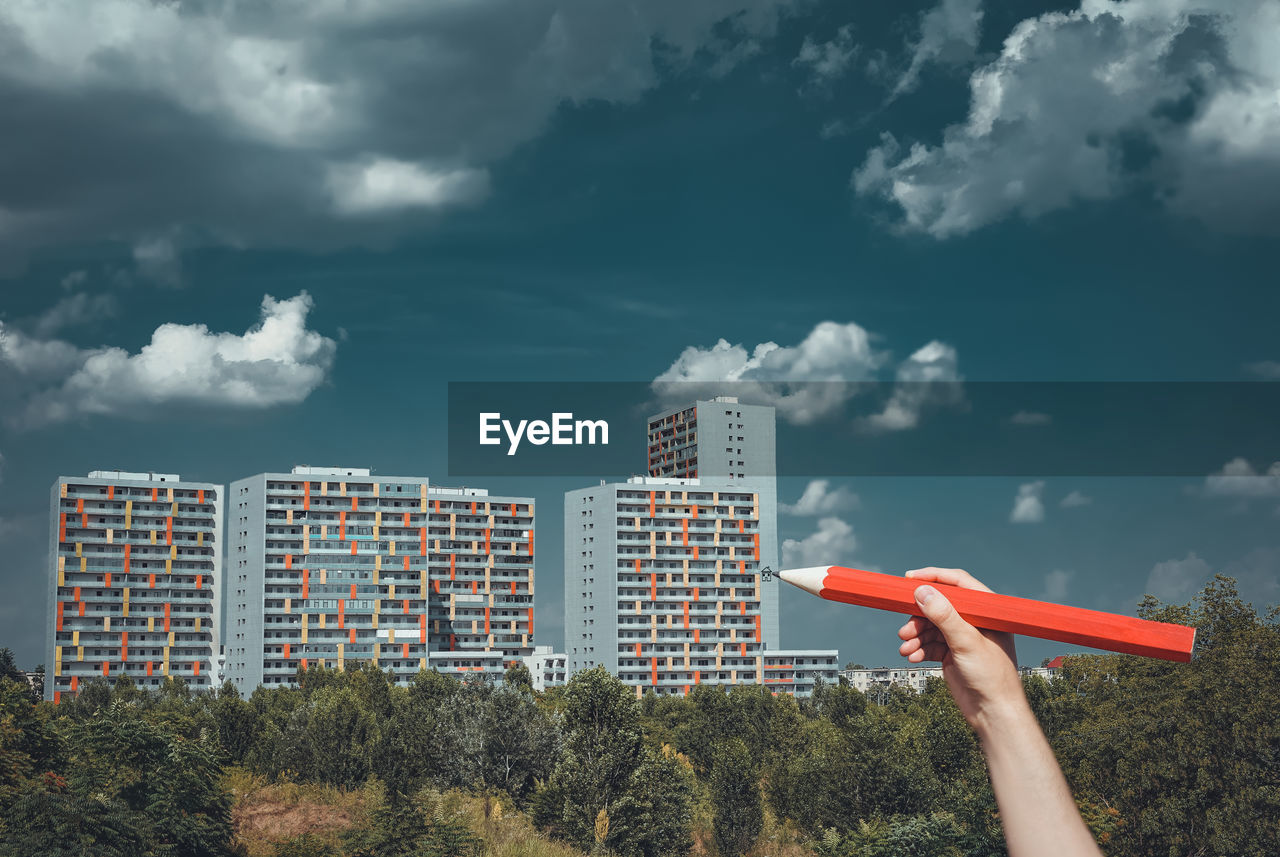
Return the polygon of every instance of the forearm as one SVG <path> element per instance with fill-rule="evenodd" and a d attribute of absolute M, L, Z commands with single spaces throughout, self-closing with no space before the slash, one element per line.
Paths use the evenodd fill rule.
<path fill-rule="evenodd" d="M 1021 698 L 988 718 L 977 730 L 988 765 L 993 789 L 998 805 L 1010 857 L 1036 857 L 1053 854 L 1057 857 L 1099 857 L 1100 853 L 1092 835 L 1083 821 L 1055 757 L 1029 706 Z"/>

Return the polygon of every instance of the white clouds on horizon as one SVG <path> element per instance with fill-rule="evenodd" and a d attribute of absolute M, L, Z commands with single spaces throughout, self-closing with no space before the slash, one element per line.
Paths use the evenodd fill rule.
<path fill-rule="evenodd" d="M 818 519 L 816 531 L 802 539 L 785 539 L 782 545 L 782 563 L 784 568 L 793 568 L 826 565 L 847 565 L 857 546 L 857 542 L 852 526 L 840 518 L 832 516 Z"/>
<path fill-rule="evenodd" d="M 838 486 L 832 490 L 828 479 L 816 479 L 809 482 L 795 504 L 780 503 L 778 509 L 779 513 L 797 516 L 809 516 L 828 515 L 837 512 L 860 508 L 860 497 L 844 486 Z"/>
<path fill-rule="evenodd" d="M 1255 498 L 1267 499 L 1280 497 L 1280 461 L 1272 463 L 1265 472 L 1256 471 L 1247 459 L 1238 457 L 1226 463 L 1221 471 L 1205 478 L 1204 491 L 1207 496 L 1250 499 Z"/>
<path fill-rule="evenodd" d="M 733 384 L 735 393 L 752 401 L 775 406 L 781 419 L 799 425 L 810 424 L 836 413 L 855 396 L 871 388 L 879 370 L 891 362 L 890 353 L 873 347 L 874 336 L 857 324 L 823 321 L 816 325 L 797 346 L 783 346 L 771 341 L 758 344 L 751 350 L 722 338 L 709 348 L 689 345 L 651 384 L 665 405 L 687 400 L 692 395 L 716 395 L 717 385 Z M 959 387 L 958 358 L 955 348 L 935 340 L 920 348 L 897 367 L 894 389 L 882 412 L 860 419 L 857 425 L 870 430 L 890 431 L 914 428 L 924 410 L 953 403 L 963 394 Z"/>
<path fill-rule="evenodd" d="M 1280 222 L 1280 68 L 1273 47 L 1280 39 L 1280 11 L 1272 1 L 1246 0 L 1208 15 L 1196 0 L 1083 0 L 1080 10 L 1048 13 L 1021 21 L 1006 39 L 1001 56 L 972 73 L 968 119 L 945 130 L 940 144 L 903 146 L 889 133 L 869 152 L 851 180 L 857 194 L 884 198 L 902 213 L 901 228 L 942 238 L 963 234 L 1013 215 L 1033 218 L 1080 201 L 1112 198 L 1137 185 L 1150 185 L 1168 209 L 1228 229 L 1273 233 Z"/>
<path fill-rule="evenodd" d="M 285 301 L 264 295 L 258 323 L 241 335 L 211 332 L 204 324 L 161 324 L 136 355 L 116 346 L 82 350 L 62 341 L 33 338 L 0 323 L 0 366 L 18 374 L 33 390 L 9 422 L 17 427 L 32 428 L 91 414 L 143 415 L 158 405 L 187 404 L 251 409 L 301 402 L 326 378 L 336 350 L 334 341 L 306 327 L 307 316 L 314 303 L 306 291 Z"/>
<path fill-rule="evenodd" d="M 1038 523 L 1044 521 L 1045 511 L 1042 497 L 1045 486 L 1045 482 L 1041 480 L 1029 483 L 1025 483 L 1019 486 L 1009 518 L 1011 523 Z"/>

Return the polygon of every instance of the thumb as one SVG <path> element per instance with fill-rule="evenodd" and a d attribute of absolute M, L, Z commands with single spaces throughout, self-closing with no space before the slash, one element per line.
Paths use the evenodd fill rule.
<path fill-rule="evenodd" d="M 923 616 L 935 625 L 942 634 L 949 648 L 956 650 L 963 650 L 972 646 L 979 636 L 978 630 L 964 619 L 944 595 L 932 586 L 922 585 L 915 589 L 914 596 Z"/>

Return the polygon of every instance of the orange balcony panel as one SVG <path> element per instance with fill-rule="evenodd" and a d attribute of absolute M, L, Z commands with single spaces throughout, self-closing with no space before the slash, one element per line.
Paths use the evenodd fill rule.
<path fill-rule="evenodd" d="M 290 659 L 291 655 L 291 644 L 285 643 L 283 646 L 283 656 L 286 660 Z"/>
<path fill-rule="evenodd" d="M 419 552 L 420 556 L 426 556 L 427 552 L 427 527 L 419 527 Z"/>

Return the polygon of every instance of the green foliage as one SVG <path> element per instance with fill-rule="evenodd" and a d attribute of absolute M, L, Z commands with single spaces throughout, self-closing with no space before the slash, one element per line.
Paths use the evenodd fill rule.
<path fill-rule="evenodd" d="M 345 671 L 309 669 L 296 688 L 259 689 L 245 701 L 228 684 L 212 695 L 195 695 L 179 680 L 147 693 L 126 680 L 89 682 L 59 706 L 34 702 L 25 681 L 0 678 L 0 857 L 88 854 L 175 857 L 232 853 L 228 783 L 250 780 L 258 788 L 359 795 L 350 830 L 289 837 L 273 844 L 276 855 L 478 855 L 480 822 L 441 794 L 482 794 L 499 806 L 524 808 L 538 829 L 579 848 L 630 857 L 689 853 L 696 837 L 706 849 L 713 834 L 719 856 L 784 852 L 789 837 L 829 857 L 930 854 L 1004 856 L 997 810 L 977 743 L 942 682 L 932 680 L 920 694 L 898 688 L 866 695 L 837 684 L 802 702 L 753 685 L 724 690 L 700 684 L 686 697 L 643 697 L 600 668 L 578 674 L 567 687 L 533 694 L 517 668 L 502 688 L 422 671 L 406 686 L 394 686 L 380 670 L 355 666 Z M 1280 626 L 1280 612 L 1260 618 L 1226 579 L 1217 579 L 1189 605 L 1142 604 L 1144 616 L 1197 625 L 1200 652 L 1191 665 L 1109 654 L 1069 657 L 1059 679 L 1026 679 L 1027 698 L 1062 763 L 1086 822 L 1108 852 L 1155 857 L 1177 854 L 1272 854 L 1280 815 Z M 227 764 L 238 765 L 239 778 L 223 776 Z"/>
<path fill-rule="evenodd" d="M 711 789 L 714 808 L 714 835 L 721 857 L 737 857 L 747 851 L 760 833 L 763 823 L 762 803 L 757 778 L 745 744 L 740 739 L 728 739 L 717 745 L 711 779 Z"/>

